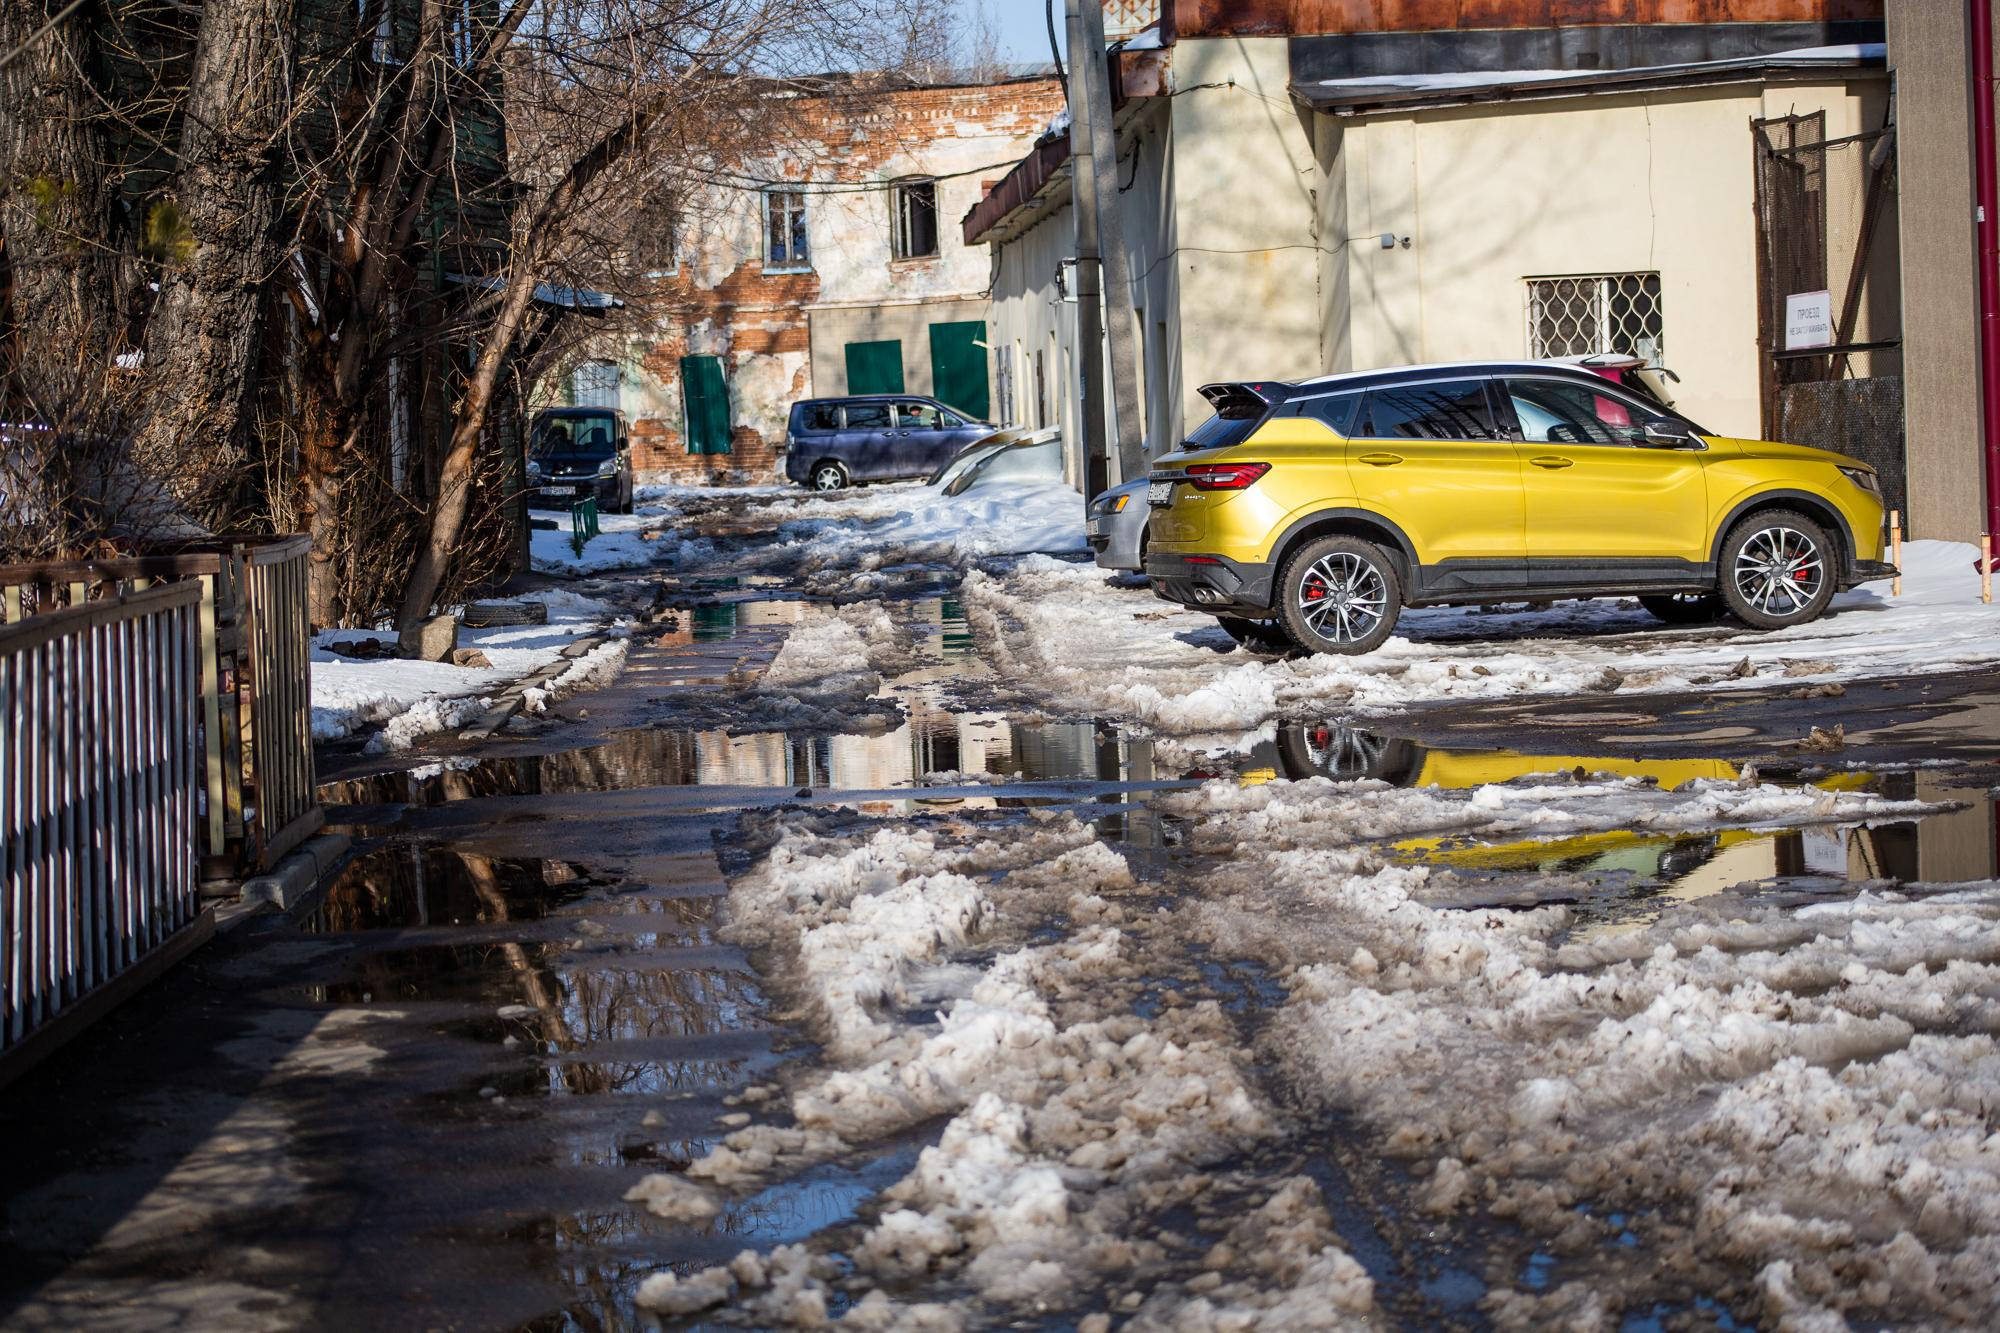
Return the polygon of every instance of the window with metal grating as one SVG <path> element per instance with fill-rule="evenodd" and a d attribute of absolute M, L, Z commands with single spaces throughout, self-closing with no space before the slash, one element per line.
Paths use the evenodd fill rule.
<path fill-rule="evenodd" d="M 1637 356 L 1657 366 L 1664 356 L 1663 311 L 1660 276 L 1656 273 L 1627 273 L 1526 278 L 1528 353 L 1534 359 L 1613 353 Z"/>

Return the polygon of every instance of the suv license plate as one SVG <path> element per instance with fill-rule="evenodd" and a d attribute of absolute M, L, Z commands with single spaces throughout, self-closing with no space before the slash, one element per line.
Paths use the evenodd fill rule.
<path fill-rule="evenodd" d="M 541 494 L 548 497 L 569 497 L 576 493 L 577 488 L 570 486 L 546 486 L 541 488 Z"/>
<path fill-rule="evenodd" d="M 1174 483 L 1170 481 L 1151 481 L 1149 485 L 1147 495 L 1148 505 L 1158 507 L 1165 507 L 1171 503 L 1172 490 Z"/>
<path fill-rule="evenodd" d="M 1094 518 L 1086 520 L 1085 529 L 1085 536 L 1090 537 L 1102 536 L 1102 520 Z"/>

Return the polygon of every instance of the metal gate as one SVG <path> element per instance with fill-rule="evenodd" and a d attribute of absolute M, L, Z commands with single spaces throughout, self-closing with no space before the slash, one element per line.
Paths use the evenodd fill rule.
<path fill-rule="evenodd" d="M 1824 113 L 1753 121 L 1756 199 L 1763 428 L 1765 437 L 1825 448 L 1864 459 L 1879 469 L 1889 506 L 1906 510 L 1896 165 L 1893 128 L 1830 140 L 1824 138 Z M 1796 317 L 1817 307 L 1811 323 Z"/>

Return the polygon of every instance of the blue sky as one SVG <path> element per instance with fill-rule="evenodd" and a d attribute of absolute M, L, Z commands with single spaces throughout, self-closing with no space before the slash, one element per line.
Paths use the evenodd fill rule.
<path fill-rule="evenodd" d="M 988 13 L 992 16 L 1005 58 L 1011 61 L 1048 63 L 1049 57 L 1045 15 L 1045 0 L 986 0 Z M 1063 0 L 1056 0 L 1056 18 L 1059 37 L 1062 29 L 1063 17 Z"/>

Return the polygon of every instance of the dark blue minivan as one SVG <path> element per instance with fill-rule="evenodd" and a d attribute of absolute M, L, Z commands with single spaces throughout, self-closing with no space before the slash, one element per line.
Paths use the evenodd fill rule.
<path fill-rule="evenodd" d="M 786 476 L 794 482 L 822 491 L 838 490 L 856 482 L 928 477 L 967 445 L 994 433 L 995 426 L 969 419 L 933 399 L 907 395 L 864 395 L 803 401 L 794 404 L 788 426 Z"/>

